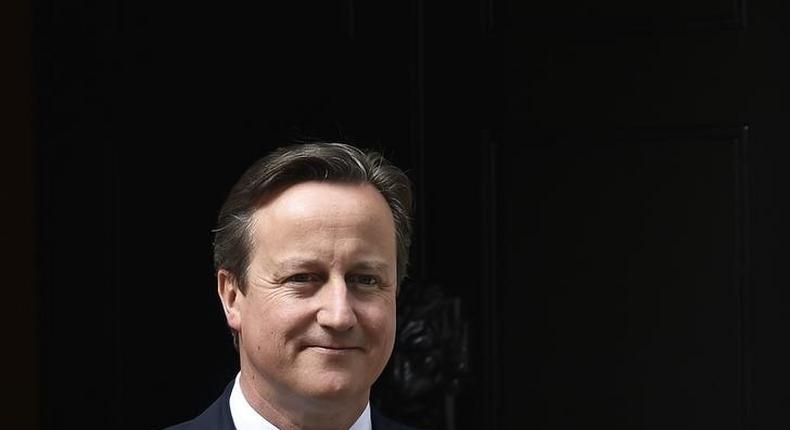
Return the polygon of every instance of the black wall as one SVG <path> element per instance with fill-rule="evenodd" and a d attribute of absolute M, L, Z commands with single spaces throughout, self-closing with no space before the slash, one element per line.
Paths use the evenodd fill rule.
<path fill-rule="evenodd" d="M 38 348 L 38 295 L 36 277 L 36 222 L 34 218 L 36 194 L 33 115 L 31 28 L 31 12 L 29 3 L 12 1 L 0 3 L 0 61 L 4 65 L 0 70 L 0 162 L 0 196 L 2 200 L 0 223 L 3 227 L 0 265 L 3 275 L 5 310 L 0 313 L 0 329 L 3 342 L 4 398 L 8 399 L 4 407 L 13 413 L 8 413 L 4 425 L 13 428 L 38 427 L 40 398 Z"/>
<path fill-rule="evenodd" d="M 412 271 L 400 309 L 417 309 L 428 301 L 452 319 L 431 322 L 433 345 L 423 351 L 404 341 L 397 354 L 421 362 L 424 391 L 406 390 L 391 367 L 376 388 L 375 402 L 390 415 L 427 428 L 576 428 L 598 425 L 624 429 L 707 428 L 786 428 L 790 353 L 783 340 L 790 325 L 787 312 L 788 202 L 785 196 L 790 87 L 786 24 L 790 10 L 782 1 L 682 1 L 529 3 L 488 0 L 443 6 L 418 0 L 372 4 L 350 0 L 266 4 L 35 0 L 32 4 L 32 75 L 35 145 L 19 139 L 20 154 L 35 154 L 36 202 L 23 212 L 37 222 L 37 349 L 26 348 L 40 392 L 40 421 L 43 428 L 158 428 L 194 416 L 213 400 L 237 370 L 237 360 L 216 299 L 210 244 L 216 213 L 233 181 L 251 161 L 300 134 L 347 139 L 382 150 L 413 177 L 418 197 Z M 403 314 L 402 318 L 428 318 L 429 311 Z"/>

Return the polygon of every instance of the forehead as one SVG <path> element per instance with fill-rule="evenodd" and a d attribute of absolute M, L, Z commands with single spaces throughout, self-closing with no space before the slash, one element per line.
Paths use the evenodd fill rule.
<path fill-rule="evenodd" d="M 317 212 L 327 215 L 356 215 L 378 216 L 384 218 L 393 218 L 388 204 L 382 194 L 372 185 L 368 183 L 354 183 L 319 181 L 306 181 L 285 187 L 268 196 L 261 201 L 255 212 L 258 215 L 296 219 L 313 216 Z"/>
<path fill-rule="evenodd" d="M 296 238 L 308 240 L 313 236 L 317 239 L 330 233 L 363 235 L 372 240 L 381 240 L 383 236 L 394 237 L 394 222 L 390 208 L 385 199 L 375 187 L 366 183 L 345 183 L 310 181 L 296 184 L 283 189 L 267 198 L 253 214 L 253 234 L 256 242 L 263 240 L 270 243 L 279 238 L 292 240 Z"/>

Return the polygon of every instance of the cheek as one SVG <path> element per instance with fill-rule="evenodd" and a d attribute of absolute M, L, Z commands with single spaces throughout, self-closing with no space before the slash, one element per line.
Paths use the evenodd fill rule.
<path fill-rule="evenodd" d="M 248 341 L 253 341 L 257 343 L 266 342 L 273 343 L 282 331 L 284 320 L 281 309 L 275 304 L 270 301 L 258 299 L 253 301 L 248 301 L 245 305 L 241 319 L 242 323 L 243 333 Z"/>
<path fill-rule="evenodd" d="M 245 329 L 254 332 L 258 341 L 267 342 L 281 347 L 302 334 L 311 323 L 312 319 L 309 307 L 306 303 L 292 300 L 278 300 L 261 301 L 254 309 L 248 309 L 252 317 L 246 319 Z"/>
<path fill-rule="evenodd" d="M 369 333 L 373 337 L 377 339 L 383 344 L 391 344 L 394 342 L 396 322 L 395 315 L 395 307 L 392 303 L 380 304 L 382 305 L 368 307 L 364 311 L 364 316 Z"/>
<path fill-rule="evenodd" d="M 367 320 L 367 337 L 372 348 L 369 364 L 371 372 L 374 372 L 373 377 L 377 378 L 383 370 L 392 353 L 395 343 L 396 329 L 395 308 L 393 306 L 381 309 L 371 310 L 366 316 Z"/>

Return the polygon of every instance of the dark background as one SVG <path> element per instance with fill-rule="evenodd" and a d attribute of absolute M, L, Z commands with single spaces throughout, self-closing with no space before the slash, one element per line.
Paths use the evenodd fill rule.
<path fill-rule="evenodd" d="M 13 428 L 160 428 L 196 415 L 215 398 L 236 372 L 236 357 L 216 299 L 210 244 L 216 213 L 229 187 L 251 161 L 299 134 L 351 140 L 383 151 L 414 178 L 417 195 L 416 232 L 410 287 L 412 296 L 430 285 L 457 308 L 462 319 L 432 351 L 439 365 L 423 367 L 432 381 L 422 397 L 399 390 L 397 378 L 382 377 L 375 402 L 390 415 L 430 429 L 458 428 L 770 429 L 790 426 L 788 318 L 788 184 L 790 97 L 790 5 L 785 1 L 681 0 L 530 2 L 485 0 L 444 5 L 418 0 L 383 2 L 332 1 L 283 3 L 38 0 L 6 2 L 3 153 L 4 236 L 8 237 L 5 321 Z M 441 344 L 460 337 L 468 356 Z"/>

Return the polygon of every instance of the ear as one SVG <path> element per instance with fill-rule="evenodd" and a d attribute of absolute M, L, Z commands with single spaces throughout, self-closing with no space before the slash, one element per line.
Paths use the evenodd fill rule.
<path fill-rule="evenodd" d="M 217 290 L 227 322 L 228 326 L 237 332 L 241 331 L 241 302 L 243 302 L 243 293 L 239 290 L 236 277 L 231 273 L 224 269 L 220 269 L 217 273 Z"/>

